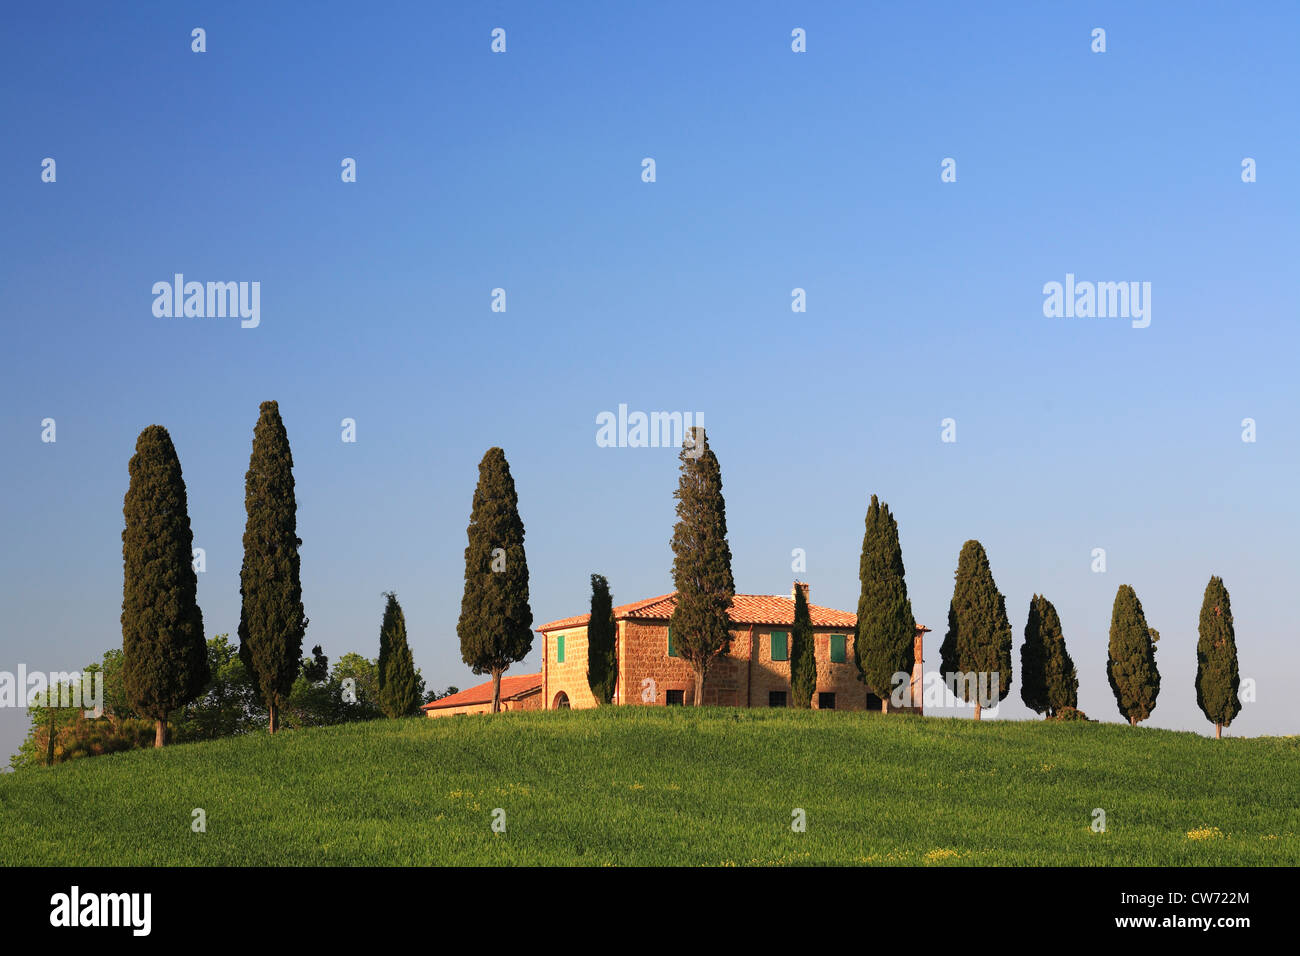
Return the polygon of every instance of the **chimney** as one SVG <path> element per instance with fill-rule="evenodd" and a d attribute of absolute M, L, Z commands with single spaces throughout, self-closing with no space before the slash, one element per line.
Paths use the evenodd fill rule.
<path fill-rule="evenodd" d="M 797 592 L 802 591 L 806 602 L 809 600 L 810 584 L 795 581 L 792 588 L 791 595 L 792 600 L 797 600 Z"/>

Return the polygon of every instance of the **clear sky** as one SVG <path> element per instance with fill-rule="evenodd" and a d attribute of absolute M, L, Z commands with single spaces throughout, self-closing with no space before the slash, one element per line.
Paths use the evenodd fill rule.
<path fill-rule="evenodd" d="M 811 581 L 813 602 L 853 611 L 865 507 L 875 492 L 896 512 L 916 618 L 932 627 L 926 665 L 936 667 L 959 548 L 970 537 L 985 544 L 1016 633 L 1016 681 L 1000 716 L 1020 717 L 1018 650 L 1032 593 L 1054 601 L 1080 674 L 1080 706 L 1095 718 L 1119 719 L 1104 673 L 1110 607 L 1119 584 L 1133 584 L 1155 628 L 1163 687 L 1150 725 L 1210 733 L 1193 692 L 1198 611 L 1208 577 L 1221 574 L 1231 592 L 1242 671 L 1258 688 L 1231 733 L 1297 733 L 1297 408 L 1298 10 L 1294 4 L 728 4 L 319 4 L 46 4 L 11 8 L 0 36 L 0 278 L 5 333 L 0 382 L 0 670 L 79 668 L 120 642 L 122 500 L 136 435 L 152 422 L 169 428 L 184 467 L 196 544 L 207 551 L 198 591 L 208 636 L 237 630 L 244 480 L 259 402 L 278 399 L 295 455 L 308 645 L 375 655 L 386 589 L 403 601 L 416 660 L 430 686 L 472 685 L 456 640 L 465 535 L 479 458 L 490 445 L 505 448 L 519 490 L 536 623 L 587 610 L 590 572 L 608 575 L 617 604 L 670 591 L 675 450 L 597 447 L 595 416 L 618 408 L 702 412 L 722 469 L 738 590 L 788 594 L 794 576 Z M 261 320 L 154 317 L 152 286 L 178 272 L 195 281 L 260 281 Z M 1082 280 L 1151 282 L 1151 320 L 1044 317 L 1044 284 Z M 0 712 L 0 752 L 17 746 L 26 717 Z M 357 442 L 341 442 L 341 419 L 356 419 Z M 206 29 L 206 53 L 191 52 L 192 28 Z M 343 158 L 356 159 L 357 182 L 340 181 Z M 791 51 L 792 29 L 806 29 L 807 53 Z M 807 312 L 791 312 L 793 288 L 806 289 Z M 42 419 L 56 419 L 57 442 L 42 443 Z M 507 312 L 491 311 L 492 289 L 506 289 Z M 1242 182 L 1243 158 L 1257 161 L 1257 183 Z M 942 419 L 955 419 L 957 442 L 941 442 Z M 506 29 L 506 53 L 489 49 L 495 27 Z M 1093 28 L 1106 29 L 1106 52 L 1091 51 Z M 41 182 L 43 158 L 56 160 L 56 182 Z M 807 572 L 792 572 L 792 549 L 805 549 Z M 941 160 L 951 157 L 958 180 L 941 183 Z M 1242 442 L 1242 419 L 1256 420 L 1257 441 Z M 656 160 L 656 182 L 642 182 L 643 158 Z M 1106 572 L 1093 572 L 1093 548 L 1106 549 Z M 538 651 L 512 672 L 538 668 Z"/>

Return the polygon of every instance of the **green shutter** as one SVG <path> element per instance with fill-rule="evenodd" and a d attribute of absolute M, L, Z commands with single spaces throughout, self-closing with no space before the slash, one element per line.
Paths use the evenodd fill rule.
<path fill-rule="evenodd" d="M 669 657 L 677 657 L 679 656 L 674 645 L 672 636 L 671 625 L 667 629 L 667 641 L 668 647 L 667 652 Z"/>
<path fill-rule="evenodd" d="M 557 636 L 557 663 L 565 663 L 565 635 L 562 634 Z"/>
<path fill-rule="evenodd" d="M 783 632 L 775 631 L 771 633 L 771 659 L 774 661 L 784 661 L 788 660 L 788 632 Z"/>
<path fill-rule="evenodd" d="M 843 663 L 846 659 L 846 635 L 838 634 L 832 634 L 830 637 L 830 661 L 836 663 Z"/>

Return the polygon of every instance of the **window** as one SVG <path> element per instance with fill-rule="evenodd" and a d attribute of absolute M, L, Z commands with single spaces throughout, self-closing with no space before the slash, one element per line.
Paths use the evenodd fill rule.
<path fill-rule="evenodd" d="M 787 692 L 783 691 L 771 691 L 769 694 L 769 707 L 787 707 Z"/>
<path fill-rule="evenodd" d="M 684 705 L 684 690 L 666 690 L 666 705 Z"/>
<path fill-rule="evenodd" d="M 669 657 L 678 657 L 680 656 L 675 648 L 672 635 L 671 626 L 667 627 L 667 653 Z"/>
<path fill-rule="evenodd" d="M 832 634 L 830 637 L 830 661 L 833 663 L 842 663 L 846 661 L 846 635 L 840 634 Z"/>
<path fill-rule="evenodd" d="M 771 660 L 776 661 L 784 661 L 788 660 L 788 632 L 783 632 L 775 631 L 771 633 Z"/>
<path fill-rule="evenodd" d="M 562 634 L 557 636 L 557 648 L 556 663 L 565 663 L 565 635 Z"/>
<path fill-rule="evenodd" d="M 835 709 L 835 693 L 822 692 L 818 696 L 818 709 L 825 710 L 831 710 Z"/>

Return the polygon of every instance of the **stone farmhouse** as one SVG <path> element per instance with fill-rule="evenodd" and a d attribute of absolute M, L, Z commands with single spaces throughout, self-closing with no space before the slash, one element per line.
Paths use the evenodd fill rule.
<path fill-rule="evenodd" d="M 732 640 L 730 650 L 715 661 L 705 680 L 703 704 L 746 707 L 787 707 L 790 694 L 790 630 L 793 623 L 795 589 L 803 588 L 807 599 L 810 586 L 796 581 L 790 595 L 735 595 L 730 610 Z M 613 703 L 629 705 L 694 705 L 694 671 L 675 651 L 669 622 L 676 603 L 676 592 L 614 607 L 618 672 Z M 540 709 L 586 708 L 598 706 L 587 681 L 587 613 L 550 622 L 541 627 L 543 661 L 541 673 L 502 678 L 503 709 Z M 818 679 L 811 706 L 817 709 L 882 710 L 882 703 L 860 680 L 855 654 L 856 614 L 810 604 Z M 490 710 L 491 682 L 423 707 L 429 717 Z M 915 707 L 900 709 L 921 712 L 923 636 L 930 629 L 917 625 L 911 686 Z"/>

